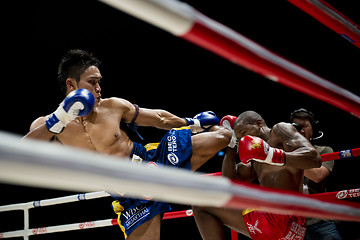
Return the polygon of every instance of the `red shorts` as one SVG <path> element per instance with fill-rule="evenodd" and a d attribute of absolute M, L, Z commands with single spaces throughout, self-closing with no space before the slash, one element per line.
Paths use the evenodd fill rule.
<path fill-rule="evenodd" d="M 243 211 L 243 218 L 248 229 L 249 234 L 253 240 L 273 239 L 274 240 L 299 240 L 304 238 L 306 229 L 306 222 L 304 217 L 293 216 L 287 215 L 281 215 L 247 209 Z"/>

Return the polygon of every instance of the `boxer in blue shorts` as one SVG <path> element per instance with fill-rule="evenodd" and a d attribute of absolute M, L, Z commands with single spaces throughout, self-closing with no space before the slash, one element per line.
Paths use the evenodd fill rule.
<path fill-rule="evenodd" d="M 134 147 L 130 157 L 132 161 L 137 164 L 141 162 L 146 164 L 151 167 L 160 167 L 165 165 L 182 168 L 190 170 L 190 161 L 192 154 L 191 132 L 190 127 L 183 127 L 170 130 L 162 139 L 160 143 L 154 143 L 143 146 L 137 143 L 134 143 Z M 150 201 L 151 197 L 149 196 L 143 196 L 143 199 L 121 198 L 121 197 L 112 204 L 114 210 L 118 215 L 118 222 L 121 229 L 124 233 L 125 239 L 132 231 L 145 222 L 151 219 L 155 216 L 171 210 L 169 203 Z"/>
<path fill-rule="evenodd" d="M 99 69 L 100 61 L 91 53 L 81 50 L 69 50 L 61 60 L 58 70 L 58 80 L 65 96 L 64 100 L 54 112 L 38 118 L 31 124 L 29 133 L 24 137 L 62 143 L 70 146 L 119 157 L 119 159 L 129 159 L 133 162 L 145 162 L 150 166 L 168 165 L 188 169 L 195 171 L 219 151 L 228 145 L 231 137 L 231 132 L 222 127 L 218 127 L 219 120 L 213 112 L 204 112 L 197 115 L 193 118 L 180 118 L 165 110 L 141 108 L 124 99 L 115 97 L 102 99 L 100 83 L 102 76 Z M 143 199 L 120 198 L 118 203 L 114 203 L 114 210 L 120 214 L 121 224 L 128 240 L 137 239 L 156 240 L 160 238 L 161 213 L 165 212 L 170 209 L 168 204 L 150 201 L 149 196 L 144 195 Z M 128 133 L 120 127 L 123 123 L 131 125 L 150 126 L 169 131 L 158 145 L 152 144 L 145 147 L 130 140 Z"/>

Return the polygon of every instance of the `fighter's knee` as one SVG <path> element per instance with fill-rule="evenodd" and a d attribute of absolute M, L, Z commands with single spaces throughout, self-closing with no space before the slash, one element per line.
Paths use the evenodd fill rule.
<path fill-rule="evenodd" d="M 193 213 L 198 212 L 201 208 L 197 206 L 192 206 L 192 209 Z"/>
<path fill-rule="evenodd" d="M 209 215 L 212 215 L 212 213 L 215 208 L 211 207 L 194 206 L 192 206 L 192 208 L 193 214 L 196 219 L 202 219 L 200 218 L 205 217 Z"/>
<path fill-rule="evenodd" d="M 202 207 L 196 206 L 192 206 L 193 215 L 196 216 L 197 216 L 206 210 Z"/>
<path fill-rule="evenodd" d="M 220 127 L 218 131 L 219 137 L 224 143 L 224 144 L 228 145 L 232 137 L 232 133 L 227 129 L 223 127 Z"/>

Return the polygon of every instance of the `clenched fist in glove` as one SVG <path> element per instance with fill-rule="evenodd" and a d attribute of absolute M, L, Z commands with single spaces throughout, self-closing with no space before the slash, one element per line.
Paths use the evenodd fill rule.
<path fill-rule="evenodd" d="M 285 163 L 285 152 L 281 149 L 270 147 L 268 143 L 261 138 L 247 135 L 240 139 L 238 149 L 241 162 L 245 164 L 249 163 L 252 160 L 269 164 L 279 166 L 283 166 Z"/>

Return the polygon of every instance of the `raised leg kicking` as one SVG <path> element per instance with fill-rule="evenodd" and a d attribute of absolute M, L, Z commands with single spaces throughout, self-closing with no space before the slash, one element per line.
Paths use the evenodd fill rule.
<path fill-rule="evenodd" d="M 63 58 L 59 66 L 58 79 L 66 97 L 55 112 L 38 118 L 31 124 L 29 133 L 23 138 L 32 138 L 59 142 L 63 144 L 107 154 L 118 156 L 122 159 L 126 158 L 135 163 L 143 162 L 153 166 L 160 166 L 165 165 L 183 168 L 195 171 L 219 151 L 228 145 L 232 134 L 227 129 L 218 126 L 219 120 L 213 112 L 203 112 L 192 118 L 180 118 L 166 111 L 141 108 L 122 98 L 101 98 L 101 92 L 100 81 L 102 77 L 99 70 L 100 62 L 90 53 L 80 50 L 71 50 Z M 160 214 L 170 210 L 169 204 L 151 201 L 147 195 L 142 199 L 136 199 L 119 197 L 113 204 L 114 209 L 119 215 L 119 224 L 127 239 L 160 239 Z M 131 141 L 127 134 L 120 126 L 125 123 L 132 125 L 149 126 L 169 130 L 160 143 L 144 145 Z"/>

